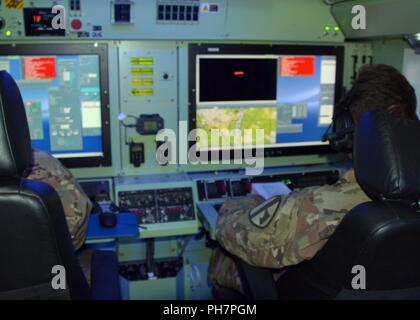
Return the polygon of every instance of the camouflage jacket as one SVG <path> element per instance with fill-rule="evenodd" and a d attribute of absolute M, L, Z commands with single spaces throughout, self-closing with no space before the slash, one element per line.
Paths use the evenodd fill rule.
<path fill-rule="evenodd" d="M 276 197 L 263 202 L 262 198 L 252 206 L 240 206 L 240 200 L 234 200 L 231 205 L 227 200 L 219 212 L 216 230 L 216 237 L 222 247 L 232 254 L 239 257 L 251 265 L 270 268 L 279 268 L 297 264 L 303 260 L 310 259 L 321 249 L 347 212 L 357 205 L 370 200 L 356 181 L 353 170 L 349 170 L 336 184 L 317 187 L 311 187 L 299 190 L 295 190 L 285 197 Z"/>
<path fill-rule="evenodd" d="M 56 159 L 52 156 L 40 150 L 33 149 L 33 164 L 27 170 L 27 179 L 41 181 L 47 183 L 55 189 L 61 199 L 68 227 L 75 249 L 78 250 L 82 245 L 85 239 L 89 214 L 91 210 L 92 206 L 91 202 L 71 173 Z"/>

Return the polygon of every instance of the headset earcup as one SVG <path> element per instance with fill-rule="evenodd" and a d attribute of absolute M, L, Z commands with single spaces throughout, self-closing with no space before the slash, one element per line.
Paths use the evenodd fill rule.
<path fill-rule="evenodd" d="M 339 138 L 330 141 L 330 145 L 333 150 L 340 152 L 348 152 L 352 150 L 353 142 L 353 133 L 348 133 Z M 342 112 L 338 115 L 334 121 L 334 132 L 338 132 L 353 126 L 353 122 L 351 114 L 348 110 L 342 110 Z"/>

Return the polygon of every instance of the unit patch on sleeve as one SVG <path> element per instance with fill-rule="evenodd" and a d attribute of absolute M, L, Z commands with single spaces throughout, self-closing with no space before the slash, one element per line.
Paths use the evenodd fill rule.
<path fill-rule="evenodd" d="M 281 202 L 281 198 L 282 197 L 278 196 L 271 199 L 267 202 L 265 202 L 253 209 L 249 213 L 249 220 L 256 226 L 260 228 L 264 228 L 268 226 L 275 214 Z"/>

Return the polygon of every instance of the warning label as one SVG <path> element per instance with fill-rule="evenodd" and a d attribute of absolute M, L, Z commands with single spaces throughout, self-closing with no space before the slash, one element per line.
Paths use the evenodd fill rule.
<path fill-rule="evenodd" d="M 132 96 L 153 96 L 154 92 L 155 91 L 151 88 L 147 89 L 137 88 L 132 88 L 131 92 Z"/>
<path fill-rule="evenodd" d="M 131 75 L 136 76 L 149 76 L 153 75 L 153 68 L 131 68 Z"/>
<path fill-rule="evenodd" d="M 9 9 L 23 9 L 24 7 L 24 0 L 6 0 L 4 3 L 5 7 Z"/>
<path fill-rule="evenodd" d="M 153 86 L 153 78 L 133 78 L 131 81 L 131 85 L 134 86 Z"/>

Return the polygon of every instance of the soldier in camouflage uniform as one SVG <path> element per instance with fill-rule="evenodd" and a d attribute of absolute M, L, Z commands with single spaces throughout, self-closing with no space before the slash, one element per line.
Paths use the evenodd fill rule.
<path fill-rule="evenodd" d="M 210 259 L 208 276 L 215 289 L 229 288 L 244 293 L 232 255 L 236 256 L 253 266 L 278 269 L 297 264 L 313 257 L 325 244 L 347 212 L 359 204 L 370 200 L 355 180 L 354 170 L 349 170 L 336 184 L 295 190 L 285 197 L 277 197 L 264 201 L 261 197 L 253 195 L 241 200 L 227 200 L 219 211 L 216 229 L 216 237 L 221 247 L 214 250 Z M 415 119 L 417 105 L 414 90 L 405 78 L 394 68 L 383 65 L 371 65 L 361 69 L 358 78 L 344 101 L 350 108 L 351 115 L 356 123 L 366 111 L 380 110 L 402 118 Z M 280 274 L 272 274 L 276 280 Z"/>
<path fill-rule="evenodd" d="M 275 197 L 267 201 L 257 195 L 252 195 L 242 200 L 227 200 L 220 209 L 217 222 L 216 233 L 216 238 L 223 248 L 251 265 L 262 267 L 279 269 L 288 266 L 297 264 L 302 261 L 312 258 L 324 245 L 346 213 L 360 203 L 369 201 L 368 197 L 362 190 L 355 180 L 354 171 L 350 169 L 336 184 L 295 190 L 285 197 Z M 242 293 L 242 289 L 234 261 L 219 248 L 213 252 L 209 268 L 209 278 L 212 283 L 220 287 L 232 288 Z"/>
<path fill-rule="evenodd" d="M 27 169 L 27 179 L 35 180 L 45 182 L 55 189 L 61 199 L 68 227 L 76 251 L 83 245 L 85 239 L 89 215 L 92 205 L 89 199 L 73 176 L 59 161 L 49 154 L 34 148 L 33 153 L 33 159 L 31 167 Z"/>

